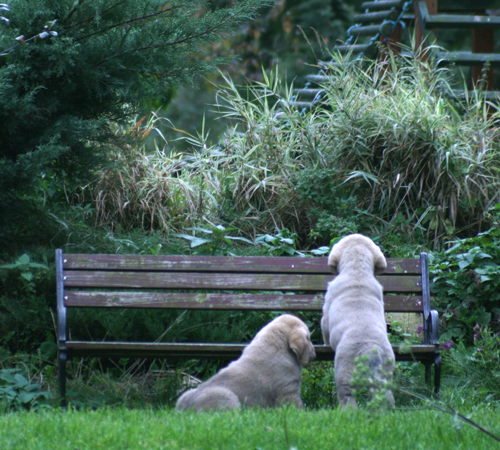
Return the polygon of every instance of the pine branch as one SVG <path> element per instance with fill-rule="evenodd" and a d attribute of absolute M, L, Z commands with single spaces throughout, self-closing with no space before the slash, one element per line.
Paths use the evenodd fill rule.
<path fill-rule="evenodd" d="M 63 23 L 67 22 L 77 10 L 79 6 L 85 2 L 87 0 L 78 0 L 78 2 L 69 13 L 65 19 L 64 18 Z"/>
<path fill-rule="evenodd" d="M 167 47 L 175 45 L 179 45 L 189 41 L 206 35 L 218 29 L 222 26 L 227 22 L 237 15 L 238 11 L 229 16 L 223 21 L 219 23 L 208 29 L 201 32 L 173 42 L 169 42 L 158 44 L 152 44 L 147 46 L 136 48 L 134 52 L 160 48 Z M 103 63 L 107 61 L 130 52 L 123 52 L 112 55 L 98 62 L 96 66 L 98 66 Z"/>
<path fill-rule="evenodd" d="M 169 9 L 164 9 L 158 12 L 153 13 L 146 15 L 129 19 L 119 23 L 114 24 L 108 27 L 82 37 L 77 39 L 76 41 L 80 41 L 88 38 L 105 32 L 115 28 L 135 22 L 143 20 L 160 15 L 166 12 L 170 12 L 177 8 L 167 8 Z"/>
<path fill-rule="evenodd" d="M 71 25 L 71 26 L 64 27 L 65 31 L 75 27 L 92 20 L 97 16 L 95 15 L 76 23 Z M 119 2 L 102 11 L 100 14 L 101 16 L 113 9 L 123 4 L 125 2 Z M 68 18 L 72 15 L 73 15 L 77 8 L 77 7 L 81 5 L 86 0 L 79 0 L 79 2 L 75 7 L 68 17 Z"/>

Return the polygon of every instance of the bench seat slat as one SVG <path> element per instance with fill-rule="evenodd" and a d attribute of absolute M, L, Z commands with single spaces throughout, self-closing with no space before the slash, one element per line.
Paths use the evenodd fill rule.
<path fill-rule="evenodd" d="M 64 271 L 65 287 L 119 288 L 179 289 L 256 290 L 305 291 L 325 291 L 328 282 L 333 279 L 333 275 L 306 274 L 268 274 L 248 273 L 240 275 L 231 273 L 207 273 L 179 272 L 173 273 L 151 272 L 91 271 Z M 420 277 L 414 276 L 399 277 L 395 276 L 378 277 L 386 292 L 421 292 Z"/>
<path fill-rule="evenodd" d="M 191 359 L 214 358 L 232 360 L 240 356 L 246 344 L 218 344 L 196 343 L 158 343 L 136 342 L 103 342 L 81 341 L 70 341 L 65 346 L 71 356 L 123 356 L 148 358 L 148 357 L 180 359 Z M 404 346 L 392 345 L 397 360 L 412 361 L 417 355 L 420 361 L 427 354 L 431 360 L 435 354 L 435 345 L 421 345 Z M 315 345 L 317 360 L 324 361 L 333 359 L 334 354 L 331 348 L 325 345 Z"/>
<path fill-rule="evenodd" d="M 115 255 L 99 254 L 95 255 L 75 254 L 65 254 L 63 264 L 65 269 L 89 269 L 147 271 L 188 271 L 211 272 L 248 272 L 307 273 L 330 274 L 326 258 L 268 257 L 240 257 L 181 255 L 160 256 L 144 255 Z M 386 273 L 415 274 L 421 274 L 420 259 L 410 259 L 388 258 Z"/>
<path fill-rule="evenodd" d="M 305 295 L 269 294 L 201 293 L 142 292 L 138 293 L 127 291 L 120 292 L 94 291 L 67 291 L 64 304 L 68 307 L 96 308 L 94 307 L 117 308 L 135 308 L 182 309 L 261 310 L 284 311 L 321 311 L 324 300 L 324 293 Z M 413 295 L 385 295 L 384 300 L 385 312 L 423 312 L 423 307 L 422 297 Z"/>

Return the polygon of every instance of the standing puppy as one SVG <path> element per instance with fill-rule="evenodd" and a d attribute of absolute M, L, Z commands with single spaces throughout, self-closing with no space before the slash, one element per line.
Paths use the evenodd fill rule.
<path fill-rule="evenodd" d="M 311 344 L 309 328 L 300 319 L 292 315 L 286 314 L 278 317 L 261 329 L 250 343 L 243 351 L 241 357 L 198 386 L 182 394 L 176 405 L 177 410 L 192 409 L 198 411 L 232 409 L 243 407 L 275 407 L 286 404 L 292 404 L 299 408 L 304 408 L 300 395 L 300 378 L 302 367 L 316 357 L 314 346 Z"/>
<path fill-rule="evenodd" d="M 351 379 L 356 366 L 355 359 L 367 355 L 367 363 L 373 378 L 379 386 L 391 381 L 394 368 L 395 357 L 387 335 L 383 301 L 383 288 L 374 276 L 386 269 L 386 261 L 380 249 L 368 238 L 359 234 L 352 234 L 342 239 L 334 245 L 329 256 L 328 263 L 332 273 L 338 274 L 329 284 L 326 292 L 321 325 L 324 342 L 330 345 L 335 352 L 335 378 L 338 398 L 342 409 L 349 405 L 356 409 L 356 402 L 352 392 Z M 386 390 L 386 400 L 394 405 L 394 400 L 391 390 Z"/>

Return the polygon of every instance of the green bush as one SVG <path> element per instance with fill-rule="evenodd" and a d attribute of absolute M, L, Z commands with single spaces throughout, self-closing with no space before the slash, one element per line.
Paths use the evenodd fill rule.
<path fill-rule="evenodd" d="M 476 404 L 487 405 L 500 405 L 500 333 L 491 331 L 488 327 L 474 326 L 473 344 L 466 346 L 463 340 L 442 352 L 443 358 L 444 375 L 449 381 L 450 390 L 457 397 L 464 395 L 467 390 L 467 395 L 473 398 Z"/>
<path fill-rule="evenodd" d="M 47 177 L 56 176 L 58 188 L 71 192 L 95 178 L 95 169 L 102 167 L 114 145 L 123 145 L 122 136 L 115 134 L 114 124 L 125 124 L 140 112 L 149 98 L 167 104 L 177 85 L 192 84 L 199 77 L 231 59 L 214 55 L 211 59 L 196 57 L 211 43 L 220 41 L 256 15 L 260 7 L 269 4 L 268 0 L 243 0 L 212 10 L 204 0 L 177 0 L 167 3 L 163 0 L 99 0 L 75 2 L 71 0 L 11 0 L 2 4 L 2 18 L 0 22 L 0 121 L 7 132 L 0 133 L 0 218 L 2 223 L 16 222 L 16 226 L 0 229 L 7 236 L 24 237 L 29 230 L 38 227 L 37 219 L 25 221 L 35 214 L 26 214 L 26 207 L 37 212 L 44 200 L 34 196 Z"/>
<path fill-rule="evenodd" d="M 28 254 L 23 254 L 11 264 L 4 264 L 0 266 L 0 326 L 2 330 L 1 343 L 12 352 L 35 352 L 44 341 L 55 341 L 55 327 L 51 312 L 55 312 L 55 272 L 44 256 L 44 264 L 35 262 Z"/>
<path fill-rule="evenodd" d="M 32 410 L 36 411 L 48 407 L 47 400 L 53 395 L 49 392 L 42 389 L 39 383 L 30 383 L 17 367 L 8 369 L 0 369 L 0 411 L 9 411 Z"/>
<path fill-rule="evenodd" d="M 488 327 L 495 332 L 500 331 L 500 237 L 499 218 L 500 204 L 494 208 L 493 219 L 495 223 L 495 227 L 474 237 L 451 242 L 449 249 L 431 255 L 431 289 L 435 304 L 439 311 L 442 318 L 442 340 L 448 341 L 452 338 L 463 339 L 469 344 L 473 342 L 474 330 L 475 326 Z"/>
<path fill-rule="evenodd" d="M 333 366 L 333 361 L 329 362 L 313 362 L 309 365 L 303 368 L 302 373 L 301 397 L 306 408 L 311 409 L 330 408 L 338 406 L 338 402 L 335 387 L 335 382 Z"/>

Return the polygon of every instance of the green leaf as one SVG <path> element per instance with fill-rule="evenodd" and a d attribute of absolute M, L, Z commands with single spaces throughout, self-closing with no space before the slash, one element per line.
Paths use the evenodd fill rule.
<path fill-rule="evenodd" d="M 191 242 L 191 243 L 190 247 L 193 248 L 200 246 L 204 244 L 214 242 L 214 239 L 208 238 L 194 238 Z"/>
<path fill-rule="evenodd" d="M 481 326 L 488 326 L 491 320 L 491 313 L 487 312 L 482 312 L 476 316 L 476 322 Z"/>
<path fill-rule="evenodd" d="M 22 387 L 24 387 L 28 385 L 29 384 L 25 377 L 19 373 L 14 375 L 14 380 L 17 386 Z"/>
<path fill-rule="evenodd" d="M 17 261 L 17 263 L 24 265 L 25 265 L 29 264 L 30 260 L 29 255 L 25 254 L 22 254 Z"/>
<path fill-rule="evenodd" d="M 190 227 L 185 229 L 189 230 L 198 231 L 200 231 L 209 234 L 213 234 L 213 230 L 208 229 L 199 227 Z"/>
<path fill-rule="evenodd" d="M 227 239 L 233 240 L 240 241 L 253 245 L 254 243 L 254 242 L 246 238 L 240 237 L 226 236 Z"/>
<path fill-rule="evenodd" d="M 458 265 L 461 271 L 462 270 L 466 268 L 466 267 L 470 266 L 471 263 L 469 261 L 461 260 L 463 261 L 459 261 Z"/>
<path fill-rule="evenodd" d="M 198 238 L 195 236 L 184 234 L 174 234 L 174 236 L 182 238 L 188 240 L 192 241 L 193 240 Z"/>
<path fill-rule="evenodd" d="M 29 266 L 31 268 L 36 268 L 48 270 L 50 268 L 47 265 L 38 263 L 30 263 Z"/>
<path fill-rule="evenodd" d="M 0 372 L 0 380 L 2 380 L 8 383 L 9 384 L 15 384 L 16 382 L 14 377 L 14 373 L 11 372 L 13 371 L 3 370 L 1 371 Z M 1 383 L 4 384 L 6 383 Z"/>
<path fill-rule="evenodd" d="M 27 404 L 31 402 L 38 397 L 39 393 L 37 392 L 30 392 L 22 391 L 19 395 L 19 399 L 23 404 Z"/>
<path fill-rule="evenodd" d="M 33 277 L 33 274 L 30 272 L 23 272 L 20 276 L 28 281 L 32 281 Z"/>

